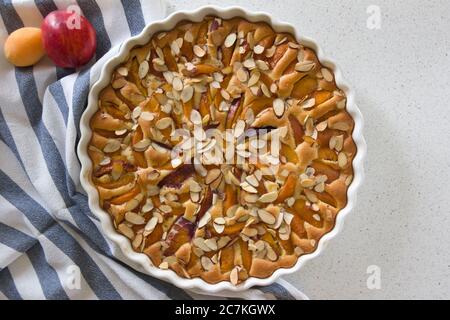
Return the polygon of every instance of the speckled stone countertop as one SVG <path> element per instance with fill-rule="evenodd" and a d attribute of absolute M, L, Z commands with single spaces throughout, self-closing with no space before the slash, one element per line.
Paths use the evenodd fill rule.
<path fill-rule="evenodd" d="M 447 184 L 450 178 L 450 4 L 448 0 L 435 1 L 403 0 L 399 1 L 375 0 L 314 1 L 284 0 L 266 1 L 254 0 L 169 0 L 169 12 L 211 4 L 225 6 L 238 5 L 256 11 L 267 11 L 277 18 L 293 24 L 306 35 L 318 41 L 328 56 L 333 58 L 342 68 L 345 78 L 355 89 L 359 106 L 365 118 L 366 126 L 364 132 L 368 147 L 366 166 L 366 179 L 360 191 L 356 208 L 347 218 L 344 231 L 330 243 L 322 255 L 309 263 L 297 273 L 285 278 L 313 299 L 450 299 L 450 188 Z M 368 289 L 367 278 L 376 274 L 366 272 L 371 265 L 381 274 L 381 289 Z"/>

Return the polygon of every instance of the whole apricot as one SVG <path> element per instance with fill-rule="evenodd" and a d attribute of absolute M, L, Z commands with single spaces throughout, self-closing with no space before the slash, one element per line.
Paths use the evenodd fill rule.
<path fill-rule="evenodd" d="M 45 53 L 42 41 L 42 34 L 40 28 L 29 27 L 25 27 L 16 30 L 9 35 L 4 46 L 4 53 L 7 60 L 14 65 L 20 67 L 24 67 L 33 65 L 39 61 L 43 57 Z"/>

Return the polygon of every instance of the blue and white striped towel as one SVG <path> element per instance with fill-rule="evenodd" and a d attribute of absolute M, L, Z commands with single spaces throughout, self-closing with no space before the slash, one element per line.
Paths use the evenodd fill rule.
<path fill-rule="evenodd" d="M 116 49 L 123 40 L 140 32 L 147 23 L 165 16 L 166 6 L 163 0 L 142 1 L 136 0 L 79 0 L 77 4 L 96 29 L 98 42 L 95 63 L 80 70 L 66 70 L 57 68 L 46 58 L 33 67 L 25 68 L 13 68 L 0 53 L 0 299 L 188 299 L 209 297 L 182 290 L 164 282 L 133 270 L 121 261 L 120 249 L 106 239 L 101 233 L 97 219 L 89 212 L 86 196 L 80 185 L 79 179 L 80 165 L 75 152 L 79 136 L 79 121 L 85 106 L 90 85 L 97 79 L 102 64 Z M 74 2 L 65 0 L 0 0 L 0 43 L 2 48 L 8 34 L 23 26 L 39 27 L 43 17 L 55 9 L 64 9 Z M 283 280 L 268 287 L 253 289 L 241 294 L 224 294 L 224 296 L 248 299 L 266 298 L 287 299 L 301 299 L 305 296 Z M 80 271 L 79 286 L 76 285 L 76 270 Z"/>

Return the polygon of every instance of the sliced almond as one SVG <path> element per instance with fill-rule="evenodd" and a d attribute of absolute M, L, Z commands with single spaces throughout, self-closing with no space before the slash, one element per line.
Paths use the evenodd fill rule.
<path fill-rule="evenodd" d="M 171 125 L 173 121 L 172 118 L 168 117 L 166 117 L 157 121 L 155 126 L 156 126 L 157 129 L 162 130 L 166 129 L 167 128 Z"/>
<path fill-rule="evenodd" d="M 199 203 L 201 198 L 201 193 L 199 192 L 190 192 L 190 197 L 191 201 L 195 203 Z"/>
<path fill-rule="evenodd" d="M 148 198 L 146 202 L 142 208 L 141 211 L 144 213 L 146 213 L 150 211 L 154 208 L 153 202 L 152 202 L 151 198 Z"/>
<path fill-rule="evenodd" d="M 156 58 L 152 60 L 153 65 L 154 63 L 154 67 L 160 66 L 159 67 L 165 66 L 165 61 L 163 59 L 159 58 Z"/>
<path fill-rule="evenodd" d="M 325 191 L 325 183 L 323 182 L 319 183 L 314 187 L 314 189 L 315 191 L 321 193 Z"/>
<path fill-rule="evenodd" d="M 156 226 L 158 222 L 158 218 L 155 216 L 153 216 L 147 223 L 144 229 L 147 233 L 149 233 L 153 232 L 153 231 Z"/>
<path fill-rule="evenodd" d="M 212 238 L 210 239 L 206 239 L 205 241 L 205 245 L 209 247 L 211 250 L 215 251 L 219 248 L 218 247 L 216 239 Z"/>
<path fill-rule="evenodd" d="M 342 168 L 346 166 L 348 161 L 347 158 L 346 154 L 343 152 L 342 152 L 338 154 L 338 164 L 340 168 Z"/>
<path fill-rule="evenodd" d="M 162 262 L 159 266 L 160 269 L 167 270 L 169 267 L 169 265 L 167 261 L 163 261 L 165 262 Z"/>
<path fill-rule="evenodd" d="M 290 42 L 289 41 L 288 46 L 291 48 L 296 49 L 300 48 L 300 45 L 298 43 Z"/>
<path fill-rule="evenodd" d="M 270 192 L 263 195 L 259 198 L 259 201 L 265 203 L 270 203 L 274 202 L 277 198 L 278 196 L 278 192 Z"/>
<path fill-rule="evenodd" d="M 111 158 L 109 157 L 105 157 L 99 164 L 100 166 L 104 166 L 109 164 L 110 162 L 111 164 Z"/>
<path fill-rule="evenodd" d="M 237 138 L 241 136 L 244 132 L 245 131 L 246 123 L 244 120 L 238 120 L 234 128 L 234 136 Z"/>
<path fill-rule="evenodd" d="M 247 176 L 245 180 L 252 186 L 256 188 L 259 186 L 259 182 L 255 175 L 251 175 Z"/>
<path fill-rule="evenodd" d="M 241 68 L 237 70 L 236 75 L 239 80 L 239 81 L 244 82 L 246 82 L 247 81 L 249 76 L 248 77 L 248 72 L 243 68 Z"/>
<path fill-rule="evenodd" d="M 271 225 L 275 223 L 276 222 L 276 218 L 270 213 L 267 211 L 263 209 L 258 209 L 257 214 L 258 212 L 258 217 L 265 223 L 269 225 Z"/>
<path fill-rule="evenodd" d="M 201 186 L 197 181 L 193 180 L 191 180 L 189 184 L 190 191 L 193 192 L 200 192 L 202 191 L 202 187 Z"/>
<path fill-rule="evenodd" d="M 144 61 L 140 63 L 138 71 L 138 75 L 140 79 L 143 79 L 148 73 L 149 69 L 149 65 L 147 61 L 145 59 Z"/>
<path fill-rule="evenodd" d="M 133 239 L 135 235 L 133 229 L 129 227 L 129 226 L 124 223 L 118 225 L 118 230 L 129 239 Z"/>
<path fill-rule="evenodd" d="M 225 47 L 229 48 L 234 45 L 235 41 L 236 41 L 237 37 L 236 33 L 232 33 L 230 34 L 226 37 L 226 38 L 224 42 Z"/>
<path fill-rule="evenodd" d="M 150 121 L 154 120 L 154 114 L 150 112 L 146 111 L 144 112 L 142 112 L 140 116 L 140 119 L 142 119 L 146 121 Z"/>
<path fill-rule="evenodd" d="M 239 280 L 239 275 L 237 267 L 235 267 L 235 269 L 234 267 L 230 273 L 230 281 L 233 285 L 237 285 Z"/>
<path fill-rule="evenodd" d="M 308 189 L 304 189 L 304 194 L 305 192 L 306 197 L 309 201 L 314 203 L 318 202 L 319 199 L 318 198 L 315 193 Z"/>
<path fill-rule="evenodd" d="M 327 121 L 324 121 L 320 122 L 320 123 L 316 125 L 316 128 L 318 132 L 323 132 L 327 127 Z"/>
<path fill-rule="evenodd" d="M 224 89 L 222 89 L 221 92 L 222 97 L 226 100 L 230 100 L 231 98 L 230 94 Z"/>
<path fill-rule="evenodd" d="M 225 225 L 222 225 L 214 223 L 213 222 L 213 226 L 216 232 L 220 234 L 223 233 L 224 229 L 225 229 Z"/>
<path fill-rule="evenodd" d="M 277 92 L 278 88 L 276 83 L 272 83 L 270 87 L 270 92 L 275 93 Z"/>
<path fill-rule="evenodd" d="M 186 85 L 183 89 L 181 93 L 181 100 L 185 103 L 191 100 L 193 96 L 194 92 L 194 88 L 192 86 L 188 85 Z"/>
<path fill-rule="evenodd" d="M 138 233 L 132 242 L 132 247 L 136 250 L 138 249 L 142 242 L 143 238 L 143 237 L 142 233 Z"/>
<path fill-rule="evenodd" d="M 226 223 L 225 219 L 222 217 L 217 217 L 214 221 L 215 224 L 220 225 L 225 225 Z"/>
<path fill-rule="evenodd" d="M 270 98 L 272 95 L 268 87 L 263 83 L 261 83 L 261 90 L 266 97 Z"/>
<path fill-rule="evenodd" d="M 160 205 L 159 208 L 159 210 L 163 211 L 161 212 L 168 214 L 166 213 L 171 213 L 172 211 L 172 207 L 168 205 L 164 204 L 165 205 Z"/>
<path fill-rule="evenodd" d="M 307 100 L 300 104 L 300 108 L 301 107 L 306 110 L 311 108 L 315 106 L 315 98 L 311 98 Z"/>
<path fill-rule="evenodd" d="M 221 236 L 217 242 L 218 249 L 220 249 L 226 246 L 231 240 L 232 239 L 228 236 L 223 236 L 222 238 Z"/>
<path fill-rule="evenodd" d="M 124 67 L 119 67 L 117 70 L 117 71 L 120 75 L 124 77 L 128 76 L 129 71 L 128 68 Z"/>
<path fill-rule="evenodd" d="M 315 184 L 313 179 L 307 178 L 302 180 L 301 181 L 301 186 L 305 188 L 309 188 L 314 186 L 314 184 Z"/>
<path fill-rule="evenodd" d="M 201 115 L 197 110 L 193 109 L 191 112 L 190 119 L 195 125 L 201 125 L 202 123 L 202 119 Z"/>
<path fill-rule="evenodd" d="M 255 54 L 261 54 L 263 53 L 265 49 L 264 46 L 260 45 L 256 45 L 253 50 Z"/>
<path fill-rule="evenodd" d="M 244 198 L 245 202 L 252 204 L 257 202 L 259 198 L 260 197 L 256 194 L 245 193 Z"/>
<path fill-rule="evenodd" d="M 211 220 L 211 216 L 209 212 L 206 212 L 199 221 L 198 226 L 198 228 L 202 228 L 203 227 Z"/>
<path fill-rule="evenodd" d="M 244 67 L 245 67 L 251 70 L 252 69 L 256 67 L 256 66 L 255 62 L 253 58 L 250 58 L 246 60 L 243 63 Z"/>
<path fill-rule="evenodd" d="M 194 39 L 192 32 L 188 30 L 185 34 L 184 36 L 184 40 L 187 42 L 191 43 L 195 40 Z"/>
<path fill-rule="evenodd" d="M 252 237 L 258 236 L 257 235 L 257 230 L 258 229 L 248 227 L 244 228 L 241 232 L 243 234 L 251 238 Z"/>
<path fill-rule="evenodd" d="M 141 152 L 146 150 L 149 146 L 151 142 L 149 139 L 144 139 L 140 141 L 133 145 L 133 147 L 136 151 Z"/>
<path fill-rule="evenodd" d="M 171 160 L 171 164 L 173 168 L 176 168 L 180 166 L 183 162 L 184 161 L 180 158 L 174 158 L 172 159 Z"/>
<path fill-rule="evenodd" d="M 282 99 L 278 98 L 273 101 L 273 109 L 275 114 L 278 118 L 282 118 L 284 114 L 285 110 L 285 103 Z"/>
<path fill-rule="evenodd" d="M 140 225 L 145 223 L 145 221 L 144 217 L 141 216 L 136 213 L 130 211 L 125 213 L 125 220 L 131 223 L 132 224 L 136 225 Z"/>
<path fill-rule="evenodd" d="M 257 68 L 262 71 L 268 71 L 270 69 L 268 63 L 262 60 L 256 60 L 255 63 Z"/>
<path fill-rule="evenodd" d="M 136 119 L 141 115 L 142 111 L 141 107 L 138 106 L 134 108 L 132 112 L 132 118 L 135 119 Z"/>
<path fill-rule="evenodd" d="M 301 72 L 308 72 L 312 70 L 315 66 L 315 64 L 316 63 L 307 61 L 305 62 L 300 62 L 295 65 L 295 70 Z"/>
<path fill-rule="evenodd" d="M 321 71 L 322 74 L 324 79 L 328 82 L 332 82 L 333 80 L 333 75 L 330 70 L 326 68 L 322 68 Z"/>
<path fill-rule="evenodd" d="M 266 257 L 271 261 L 275 261 L 279 258 L 278 257 L 276 253 L 269 244 L 268 246 L 267 244 L 266 248 L 267 250 Z"/>
<path fill-rule="evenodd" d="M 256 188 L 255 190 L 255 187 L 251 186 L 249 183 L 245 182 L 241 183 L 240 185 L 244 191 L 248 192 L 249 193 L 256 194 L 258 192 Z"/>
<path fill-rule="evenodd" d="M 183 84 L 182 80 L 178 77 L 174 77 L 172 84 L 174 90 L 179 91 L 181 91 L 183 88 Z"/>
<path fill-rule="evenodd" d="M 200 58 L 203 58 L 201 57 L 205 56 L 206 52 L 203 48 L 197 45 L 196 44 L 193 48 L 193 51 L 196 56 Z"/>
<path fill-rule="evenodd" d="M 205 183 L 209 185 L 210 184 L 212 183 L 222 175 L 221 170 L 217 168 L 216 168 L 209 171 L 208 172 L 205 178 Z"/>
<path fill-rule="evenodd" d="M 247 85 L 249 86 L 247 87 L 250 87 L 257 84 L 260 78 L 260 72 L 256 71 L 257 72 L 253 72 L 249 80 Z M 251 110 L 250 108 L 249 110 Z"/>
<path fill-rule="evenodd" d="M 206 271 L 210 271 L 213 267 L 214 265 L 210 258 L 209 258 L 206 256 L 202 256 L 201 259 L 201 264 L 204 270 Z"/>
<path fill-rule="evenodd" d="M 180 54 L 180 50 L 179 43 L 177 41 L 173 41 L 170 45 L 171 50 L 174 55 L 177 56 Z"/>
<path fill-rule="evenodd" d="M 112 153 L 120 149 L 121 144 L 119 140 L 110 139 L 102 150 L 106 153 Z"/>
<path fill-rule="evenodd" d="M 283 218 L 286 224 L 289 225 L 290 225 L 293 219 L 294 215 L 288 212 L 284 212 Z"/>

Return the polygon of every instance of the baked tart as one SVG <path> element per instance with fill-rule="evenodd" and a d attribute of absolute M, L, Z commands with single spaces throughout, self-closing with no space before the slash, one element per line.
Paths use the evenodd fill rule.
<path fill-rule="evenodd" d="M 181 22 L 172 30 L 155 34 L 147 44 L 133 48 L 125 61 L 115 68 L 108 85 L 99 94 L 98 110 L 90 120 L 92 135 L 88 149 L 93 165 L 91 180 L 98 192 L 101 207 L 109 213 L 118 232 L 129 238 L 134 250 L 148 255 L 154 265 L 162 269 L 170 269 L 185 278 L 199 277 L 209 283 L 229 281 L 236 286 L 250 277 L 267 278 L 278 268 L 291 268 L 301 256 L 314 251 L 321 237 L 333 229 L 337 215 L 347 202 L 347 190 L 353 178 L 352 162 L 357 151 L 352 136 L 354 121 L 346 109 L 346 95 L 336 85 L 333 71 L 323 66 L 312 49 L 299 44 L 291 34 L 275 32 L 267 23 L 253 23 L 241 18 L 226 20 L 211 16 L 200 22 Z"/>

